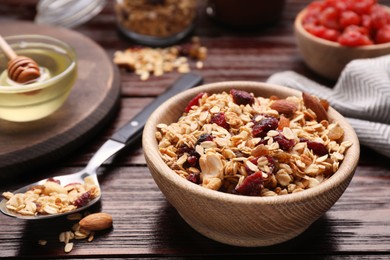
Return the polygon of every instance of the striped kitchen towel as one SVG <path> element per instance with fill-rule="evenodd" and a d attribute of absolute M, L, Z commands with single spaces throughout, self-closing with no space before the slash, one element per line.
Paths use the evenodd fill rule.
<path fill-rule="evenodd" d="M 332 107 L 345 116 L 358 135 L 360 143 L 371 148 L 381 154 L 390 157 L 390 55 L 375 58 L 354 60 L 347 65 L 341 74 L 334 88 L 329 88 L 321 85 L 303 76 L 292 71 L 279 72 L 270 77 L 267 82 L 289 87 L 315 95 L 328 101 Z"/>

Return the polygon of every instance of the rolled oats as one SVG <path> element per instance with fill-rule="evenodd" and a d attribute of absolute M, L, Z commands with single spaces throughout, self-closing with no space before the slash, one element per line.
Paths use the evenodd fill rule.
<path fill-rule="evenodd" d="M 333 173 L 337 171 L 347 148 L 353 144 L 349 141 L 342 141 L 344 130 L 335 122 L 329 122 L 327 117 L 319 107 L 316 97 L 304 96 L 310 108 L 305 105 L 305 99 L 298 97 L 287 97 L 285 102 L 277 97 L 268 98 L 256 97 L 249 93 L 232 89 L 230 93 L 204 94 L 199 98 L 197 104 L 193 105 L 175 122 L 169 125 L 163 124 L 158 125 L 156 134 L 160 153 L 163 159 L 177 174 L 195 183 L 210 189 L 236 194 L 246 195 L 269 196 L 281 195 L 298 192 L 314 187 L 327 180 Z M 321 115 L 317 116 L 313 110 L 320 111 Z M 282 104 L 288 104 L 288 108 L 283 108 Z M 321 122 L 316 121 L 317 117 L 321 118 Z"/>

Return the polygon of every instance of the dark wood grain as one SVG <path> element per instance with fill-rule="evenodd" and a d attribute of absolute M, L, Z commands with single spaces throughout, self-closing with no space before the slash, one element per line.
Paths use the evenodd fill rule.
<path fill-rule="evenodd" d="M 314 259 L 390 259 L 390 167 L 388 159 L 363 146 L 361 156 L 356 173 L 344 195 L 330 210 L 299 237 L 279 245 L 260 248 L 243 248 L 228 246 L 207 239 L 190 228 L 166 200 L 155 184 L 145 164 L 142 147 L 140 143 L 126 149 L 109 165 L 102 167 L 101 179 L 103 192 L 102 203 L 90 211 L 106 211 L 114 216 L 114 229 L 96 234 L 94 242 L 75 241 L 74 250 L 69 254 L 64 253 L 63 244 L 58 242 L 58 233 L 69 228 L 69 223 L 61 219 L 36 223 L 17 220 L 0 215 L 0 257 L 27 258 L 143 258 L 195 258 L 206 259 L 230 256 L 253 256 L 269 258 L 303 257 Z M 206 83 L 230 80 L 245 80 L 264 81 L 276 71 L 293 70 L 330 87 L 334 84 L 315 75 L 304 64 L 296 48 L 292 28 L 293 18 L 310 0 L 288 0 L 280 22 L 271 27 L 254 32 L 237 31 L 215 23 L 206 17 L 203 8 L 199 9 L 200 18 L 194 33 L 200 36 L 204 45 L 208 46 L 209 54 L 204 70 L 196 71 L 203 76 Z M 120 111 L 105 129 L 77 150 L 54 164 L 39 168 L 26 178 L 8 179 L 0 182 L 0 191 L 11 190 L 39 178 L 77 171 L 84 166 L 101 144 L 121 126 L 167 88 L 180 74 L 173 73 L 141 82 L 136 75 L 120 69 L 122 91 Z M 112 6 L 108 5 L 103 12 L 89 22 L 75 29 L 101 45 L 111 58 L 115 51 L 134 45 L 131 41 L 121 38 L 116 29 Z M 35 14 L 34 6 L 37 1 L 2 0 L 0 7 L 0 18 L 11 22 L 17 20 L 32 20 Z M 38 239 L 48 239 L 47 246 L 38 246 Z M 390 5 L 390 1 L 378 1 L 385 4 Z"/>

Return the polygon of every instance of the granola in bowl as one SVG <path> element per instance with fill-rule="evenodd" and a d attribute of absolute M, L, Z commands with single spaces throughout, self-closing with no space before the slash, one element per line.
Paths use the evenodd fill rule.
<path fill-rule="evenodd" d="M 225 92 L 211 94 L 204 92 L 200 93 L 190 101 L 183 114 L 177 121 L 171 124 L 158 124 L 156 135 L 160 155 L 165 163 L 180 176 L 192 182 L 209 189 L 235 194 L 253 196 L 272 196 L 293 193 L 314 187 L 330 178 L 338 169 L 340 164 L 343 160 L 345 151 L 352 145 L 352 141 L 343 141 L 344 131 L 336 121 L 329 120 L 327 113 L 328 103 L 316 97 L 303 93 L 302 97 L 291 96 L 283 99 L 275 96 L 267 97 L 255 97 L 252 93 L 232 88 L 229 93 Z"/>

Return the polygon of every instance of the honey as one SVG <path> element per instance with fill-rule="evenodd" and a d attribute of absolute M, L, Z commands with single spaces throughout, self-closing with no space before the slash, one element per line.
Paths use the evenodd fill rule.
<path fill-rule="evenodd" d="M 66 50 L 51 45 L 43 44 L 37 44 L 38 48 L 31 44 L 31 46 L 17 50 L 18 55 L 30 57 L 38 63 L 41 71 L 41 76 L 33 82 L 26 84 L 20 84 L 11 80 L 8 76 L 6 65 L 1 64 L 0 85 L 0 118 L 8 120 L 21 122 L 35 120 L 46 116 L 52 113 L 62 105 L 68 96 L 76 78 L 77 68 L 75 59 L 70 56 Z M 5 57 L 0 56 L 0 60 L 6 60 Z"/>

